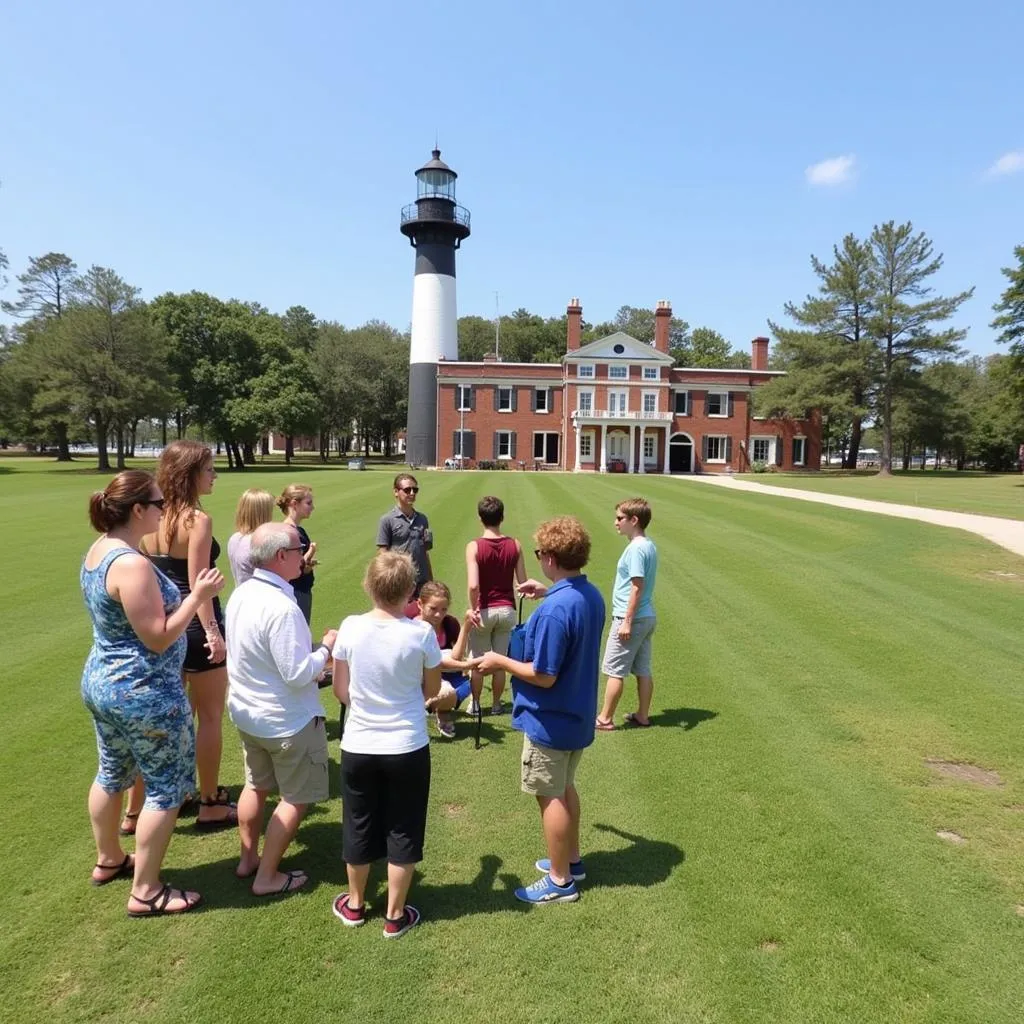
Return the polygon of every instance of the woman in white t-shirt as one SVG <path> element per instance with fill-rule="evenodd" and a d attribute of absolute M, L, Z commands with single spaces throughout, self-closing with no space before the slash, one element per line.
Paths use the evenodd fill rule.
<path fill-rule="evenodd" d="M 416 865 L 422 859 L 430 776 L 430 756 L 424 702 L 438 695 L 441 682 L 441 653 L 433 628 L 424 621 L 407 619 L 404 610 L 416 587 L 416 569 L 409 555 L 382 549 L 369 565 L 363 586 L 374 605 L 373 611 L 343 619 L 334 648 L 334 693 L 349 709 L 342 738 L 343 851 L 350 889 L 334 899 L 334 913 L 346 925 L 357 926 L 365 923 L 365 889 L 371 863 L 386 855 L 388 862 L 388 903 L 384 928 L 384 938 L 398 938 L 420 922 L 420 912 L 406 902 Z"/>

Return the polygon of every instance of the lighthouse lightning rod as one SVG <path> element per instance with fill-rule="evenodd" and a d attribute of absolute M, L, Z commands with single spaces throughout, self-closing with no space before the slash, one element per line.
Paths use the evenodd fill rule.
<path fill-rule="evenodd" d="M 496 361 L 500 355 L 499 349 L 500 333 L 499 293 L 496 290 L 495 295 L 496 321 L 495 353 Z"/>

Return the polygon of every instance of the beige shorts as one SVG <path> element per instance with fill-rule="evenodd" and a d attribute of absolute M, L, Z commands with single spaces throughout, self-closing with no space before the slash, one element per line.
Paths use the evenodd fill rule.
<path fill-rule="evenodd" d="M 278 791 L 282 799 L 291 804 L 309 804 L 327 800 L 329 796 L 327 740 L 324 717 L 314 717 L 301 731 L 291 737 L 275 738 L 256 737 L 239 730 L 242 743 L 246 783 L 252 788 L 267 792 Z"/>
<path fill-rule="evenodd" d="M 499 606 L 481 610 L 482 627 L 472 629 L 469 637 L 470 657 L 479 657 L 490 651 L 503 655 L 507 655 L 511 633 L 518 620 L 517 612 L 514 608 L 506 606 Z"/>
<path fill-rule="evenodd" d="M 564 751 L 537 744 L 524 735 L 522 754 L 521 788 L 523 792 L 542 797 L 562 797 L 568 787 L 574 784 L 576 771 L 583 754 L 583 750 Z"/>

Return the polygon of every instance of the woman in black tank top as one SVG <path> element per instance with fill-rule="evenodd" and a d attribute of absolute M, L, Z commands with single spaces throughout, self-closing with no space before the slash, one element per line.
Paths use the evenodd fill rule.
<path fill-rule="evenodd" d="M 184 596 L 189 593 L 200 569 L 214 566 L 221 549 L 212 533 L 212 521 L 200 505 L 201 497 L 211 493 L 216 476 L 212 453 L 205 444 L 181 440 L 170 443 L 161 456 L 156 477 L 166 501 L 159 531 L 144 538 L 143 551 L 151 561 L 176 583 Z M 202 831 L 234 826 L 238 820 L 227 790 L 218 784 L 222 749 L 222 723 L 227 691 L 226 651 L 223 616 L 219 598 L 203 603 L 186 630 L 188 646 L 184 667 L 185 681 L 196 720 L 196 756 L 201 800 L 196 825 Z"/>

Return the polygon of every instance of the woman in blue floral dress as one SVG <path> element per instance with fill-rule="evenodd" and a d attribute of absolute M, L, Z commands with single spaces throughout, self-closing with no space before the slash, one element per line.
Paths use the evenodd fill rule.
<path fill-rule="evenodd" d="M 86 661 L 81 686 L 83 701 L 94 718 L 100 767 L 87 801 L 98 853 L 91 883 L 102 886 L 121 877 L 134 877 L 128 904 L 128 916 L 138 917 L 187 912 L 200 902 L 199 893 L 176 889 L 160 882 L 160 868 L 185 794 L 194 787 L 194 735 L 191 712 L 180 674 L 185 652 L 184 632 L 200 604 L 209 601 L 223 588 L 224 579 L 215 568 L 201 571 L 191 594 L 183 601 L 177 587 L 137 551 L 142 537 L 158 528 L 163 500 L 152 474 L 134 470 L 119 473 L 104 491 L 93 494 L 88 508 L 92 525 L 102 535 L 87 552 L 80 575 L 83 595 L 93 623 L 93 646 Z M 142 775 L 147 796 L 137 824 L 135 857 L 122 851 L 118 831 L 122 795 Z"/>

